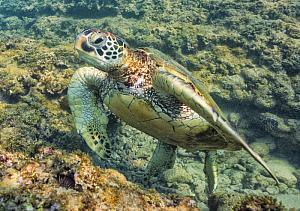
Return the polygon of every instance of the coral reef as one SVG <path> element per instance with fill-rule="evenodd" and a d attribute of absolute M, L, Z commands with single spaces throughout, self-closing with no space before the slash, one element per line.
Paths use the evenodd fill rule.
<path fill-rule="evenodd" d="M 209 206 L 211 210 L 235 210 L 239 211 L 252 210 L 271 210 L 282 211 L 287 209 L 279 202 L 275 199 L 269 196 L 246 195 L 244 195 L 222 194 L 218 194 L 220 195 L 212 195 L 209 201 Z"/>
<path fill-rule="evenodd" d="M 129 208 L 133 210 L 147 210 L 151 209 L 164 210 L 199 210 L 194 207 L 194 202 L 188 198 L 163 197 L 153 191 L 144 191 L 137 186 L 129 183 L 123 175 L 114 170 L 110 169 L 104 170 L 94 166 L 86 155 L 79 153 L 69 153 L 49 147 L 45 146 L 37 148 L 33 157 L 26 156 L 22 153 L 12 153 L 0 147 L 0 168 L 1 172 L 0 179 L 0 210 L 33 210 L 38 209 L 61 210 L 93 210 L 97 209 L 104 210 L 123 210 Z"/>
<path fill-rule="evenodd" d="M 218 1 L 211 0 L 201 1 L 114 0 L 110 1 L 82 0 L 78 1 L 68 0 L 63 2 L 56 0 L 20 0 L 16 1 L 0 0 L 0 139 L 1 155 L 8 155 L 0 158 L 1 169 L 0 174 L 1 184 L 11 184 L 15 189 L 6 189 L 1 194 L 1 206 L 24 209 L 43 207 L 59 209 L 62 205 L 92 208 L 102 202 L 116 208 L 127 201 L 107 201 L 103 198 L 97 203 L 95 189 L 105 187 L 90 178 L 84 183 L 77 173 L 82 170 L 80 164 L 73 166 L 71 158 L 77 159 L 86 165 L 85 172 L 95 171 L 95 179 L 102 172 L 114 175 L 122 180 L 122 175 L 99 169 L 93 166 L 83 154 L 74 152 L 86 150 L 85 145 L 74 129 L 65 94 L 70 77 L 78 67 L 85 65 L 77 59 L 73 50 L 73 41 L 77 33 L 86 28 L 93 27 L 106 29 L 120 35 L 133 46 L 151 46 L 163 51 L 191 70 L 193 75 L 203 81 L 210 89 L 212 95 L 228 115 L 229 120 L 248 140 L 253 141 L 252 146 L 279 172 L 281 184 L 277 186 L 255 163 L 245 152 L 219 152 L 220 161 L 220 190 L 230 193 L 287 195 L 292 196 L 299 194 L 300 108 L 300 13 L 298 1 L 238 1 L 234 0 Z M 194 196 L 199 207 L 206 202 L 205 186 L 206 182 L 202 171 L 204 158 L 203 153 L 188 153 L 180 150 L 174 169 L 166 172 L 159 178 L 154 178 L 149 186 L 163 192 Z M 92 155 L 96 163 L 103 167 L 112 167 L 125 174 L 128 179 L 134 180 L 136 171 L 143 168 L 149 159 L 155 147 L 155 140 L 126 125 L 121 125 L 120 130 L 116 131 L 118 142 L 112 160 L 108 164 Z M 113 189 L 106 189 L 116 194 L 123 190 L 127 198 L 133 189 L 126 189 L 128 181 L 121 184 L 112 180 Z M 54 162 L 54 157 L 65 162 L 67 167 L 60 163 L 60 170 L 42 162 Z M 149 208 L 155 208 L 141 198 L 143 194 L 134 192 L 138 202 Z M 176 206 L 176 200 L 166 199 L 165 206 L 169 203 Z M 278 166 L 287 168 L 286 174 L 282 173 Z M 35 191 L 30 199 L 29 187 Z M 43 149 L 51 154 L 43 157 Z M 37 187 L 45 187 L 40 193 Z M 35 176 L 27 177 L 30 172 Z M 47 196 L 45 190 L 51 190 Z M 71 199 L 74 194 L 76 201 Z"/>

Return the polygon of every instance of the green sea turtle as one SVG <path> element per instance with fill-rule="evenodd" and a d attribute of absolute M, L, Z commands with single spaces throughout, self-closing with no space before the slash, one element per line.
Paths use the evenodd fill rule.
<path fill-rule="evenodd" d="M 273 178 L 278 182 L 278 180 L 258 154 L 253 151 L 241 137 L 235 132 L 218 106 L 208 93 L 203 83 L 192 76 L 188 70 L 160 51 L 150 48 L 131 49 L 125 41 L 112 33 L 96 29 L 88 29 L 79 34 L 74 45 L 81 59 L 93 66 L 77 70 L 71 80 L 68 91 L 68 98 L 71 110 L 75 120 L 75 125 L 78 131 L 91 149 L 104 159 L 111 155 L 111 142 L 108 127 L 109 122 L 108 111 L 112 113 L 123 121 L 135 128 L 159 140 L 153 155 L 146 168 L 147 175 L 152 176 L 158 175 L 167 169 L 172 168 L 176 157 L 176 150 L 178 146 L 191 151 L 202 150 L 206 152 L 205 166 L 204 171 L 207 178 L 209 193 L 213 192 L 217 186 L 216 149 L 237 150 L 243 148 L 268 171 Z"/>

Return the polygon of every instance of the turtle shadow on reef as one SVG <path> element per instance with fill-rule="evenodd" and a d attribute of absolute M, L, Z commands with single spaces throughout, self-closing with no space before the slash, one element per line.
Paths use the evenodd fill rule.
<path fill-rule="evenodd" d="M 178 192 L 176 190 L 171 188 L 167 188 L 167 182 L 161 177 L 148 177 L 146 170 L 146 166 L 154 150 L 157 141 L 153 140 L 149 136 L 139 131 L 138 130 L 139 134 L 134 134 L 137 130 L 121 122 L 118 118 L 113 115 L 109 115 L 108 133 L 112 141 L 112 152 L 111 157 L 105 158 L 107 159 L 102 158 L 94 151 L 89 147 L 81 136 L 81 141 L 82 147 L 80 150 L 88 154 L 91 158 L 94 164 L 94 165 L 107 169 L 112 169 L 116 170 L 124 175 L 128 181 L 137 184 L 141 186 L 145 189 L 155 189 L 159 192 L 166 194 L 175 194 Z M 144 155 L 139 155 L 135 154 L 135 150 L 140 150 L 144 151 Z M 134 163 L 139 160 L 145 164 L 143 165 L 135 165 Z M 141 137 L 145 138 L 145 140 L 140 140 Z M 146 139 L 150 138 L 150 140 Z M 154 183 L 158 185 L 154 185 Z"/>
<path fill-rule="evenodd" d="M 34 89 L 32 89 L 27 95 L 20 97 L 19 101 L 15 103 L 9 103 L 11 100 L 3 102 L 0 111 L 4 110 L 0 114 L 0 134 L 1 142 L 0 140 L 1 147 L 12 152 L 21 152 L 30 156 L 34 157 L 38 149 L 43 146 L 53 147 L 67 152 L 79 150 L 81 149 L 81 141 L 79 136 L 73 128 L 67 111 L 62 109 L 59 103 L 54 100 L 50 100 L 45 97 Z"/>
<path fill-rule="evenodd" d="M 101 168 L 112 169 L 116 170 L 124 175 L 128 181 L 139 185 L 145 189 L 153 189 L 153 188 L 157 191 L 161 193 L 168 194 L 176 194 L 177 192 L 174 188 L 174 190 L 170 188 L 165 188 L 163 187 L 167 187 L 166 183 L 167 182 L 162 179 L 157 177 L 153 178 L 148 178 L 146 172 L 145 168 L 141 168 L 133 166 L 129 166 L 130 164 L 127 159 L 117 161 L 112 159 L 105 160 L 101 158 L 93 151 L 89 148 L 87 144 L 83 141 L 83 146 L 82 151 L 86 152 L 91 158 L 94 164 L 95 165 L 101 167 Z M 152 182 L 154 181 L 160 184 L 157 186 L 153 186 Z"/>
<path fill-rule="evenodd" d="M 82 151 L 86 152 L 91 157 L 93 162 L 96 166 L 100 166 L 102 168 L 109 168 L 114 169 L 121 173 L 125 175 L 128 180 L 134 183 L 136 183 L 146 188 L 150 188 L 150 184 L 145 180 L 145 171 L 142 167 L 135 166 L 130 162 L 128 157 L 122 159 L 122 155 L 117 155 L 116 151 L 122 150 L 123 146 L 122 147 L 122 143 L 118 143 L 117 136 L 120 135 L 119 131 L 121 127 L 122 123 L 116 118 L 112 115 L 110 115 L 108 126 L 108 132 L 113 141 L 112 145 L 114 153 L 113 153 L 112 157 L 105 159 L 102 158 L 92 150 L 90 148 L 84 140 L 85 139 L 81 138 L 82 142 Z M 131 150 L 133 149 L 128 149 Z"/>

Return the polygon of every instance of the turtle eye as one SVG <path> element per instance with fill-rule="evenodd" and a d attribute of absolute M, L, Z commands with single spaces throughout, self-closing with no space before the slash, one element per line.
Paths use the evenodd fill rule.
<path fill-rule="evenodd" d="M 97 38 L 94 42 L 94 44 L 100 44 L 103 40 L 103 38 L 99 38 L 101 37 Z"/>
<path fill-rule="evenodd" d="M 95 35 L 90 37 L 90 41 L 92 45 L 96 45 L 99 46 L 104 44 L 102 43 L 106 40 L 100 35 Z"/>

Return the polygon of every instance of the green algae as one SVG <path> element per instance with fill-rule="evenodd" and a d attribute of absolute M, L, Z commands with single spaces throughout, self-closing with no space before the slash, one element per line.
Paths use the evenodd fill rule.
<path fill-rule="evenodd" d="M 81 153 L 69 153 L 49 147 L 39 147 L 33 158 L 20 153 L 11 153 L 0 148 L 1 154 L 0 168 L 2 172 L 0 186 L 0 208 L 3 209 L 21 210 L 29 208 L 35 209 L 82 210 L 89 210 L 99 208 L 104 210 L 119 209 L 127 209 L 129 205 L 131 209 L 151 209 L 170 210 L 177 209 L 198 210 L 187 204 L 190 203 L 188 199 L 174 199 L 182 201 L 174 205 L 171 198 L 163 198 L 157 193 L 153 191 L 145 191 L 127 181 L 125 177 L 116 171 L 110 169 L 104 170 L 97 167 L 93 166 L 89 158 L 85 155 Z M 63 177 L 64 172 L 72 172 L 67 176 Z"/>
<path fill-rule="evenodd" d="M 263 148 L 260 153 L 265 154 L 267 160 L 271 159 L 268 153 L 274 153 L 281 156 L 287 155 L 292 164 L 299 164 L 299 148 L 300 144 L 299 123 L 299 55 L 299 23 L 297 1 L 259 1 L 255 2 L 221 1 L 154 1 L 123 1 L 119 0 L 107 2 L 101 1 L 69 1 L 62 3 L 56 0 L 38 1 L 13 1 L 1 0 L 0 5 L 0 13 L 4 15 L 0 20 L 0 89 L 6 100 L 0 101 L 1 143 L 4 149 L 14 153 L 23 152 L 29 155 L 34 155 L 39 146 L 46 144 L 69 151 L 82 150 L 85 146 L 74 130 L 65 97 L 68 82 L 74 70 L 83 65 L 75 56 L 73 49 L 73 40 L 77 33 L 83 29 L 91 27 L 103 28 L 118 34 L 127 40 L 132 46 L 151 46 L 160 49 L 193 71 L 193 75 L 202 80 L 208 85 L 213 96 L 218 101 L 224 103 L 224 110 L 238 114 L 238 119 L 231 117 L 233 123 L 250 140 L 271 139 L 273 147 L 269 151 Z M 251 189 L 257 192 L 272 193 L 291 193 L 296 190 L 283 184 L 277 190 L 269 177 L 259 175 L 263 173 L 245 153 L 228 152 L 220 154 L 221 170 L 220 189 L 230 191 L 246 192 Z M 123 126 L 124 130 L 118 131 L 118 146 L 112 162 L 117 166 L 121 166 L 127 177 L 135 177 L 128 170 L 142 169 L 146 164 L 154 148 L 155 140 L 127 126 Z M 180 171 L 177 176 L 162 178 L 158 186 L 166 192 L 171 192 L 178 188 L 181 193 L 194 195 L 198 202 L 206 202 L 204 190 L 205 186 L 201 163 L 203 159 L 202 153 L 181 155 L 176 168 L 192 174 L 192 179 L 180 179 Z"/>
<path fill-rule="evenodd" d="M 285 206 L 284 206 L 274 198 L 270 197 L 271 196 L 257 195 L 251 195 L 235 194 L 231 194 L 223 193 L 223 194 L 216 195 L 218 194 L 212 196 L 209 202 L 211 211 L 212 210 L 265 210 L 286 210 Z"/>

